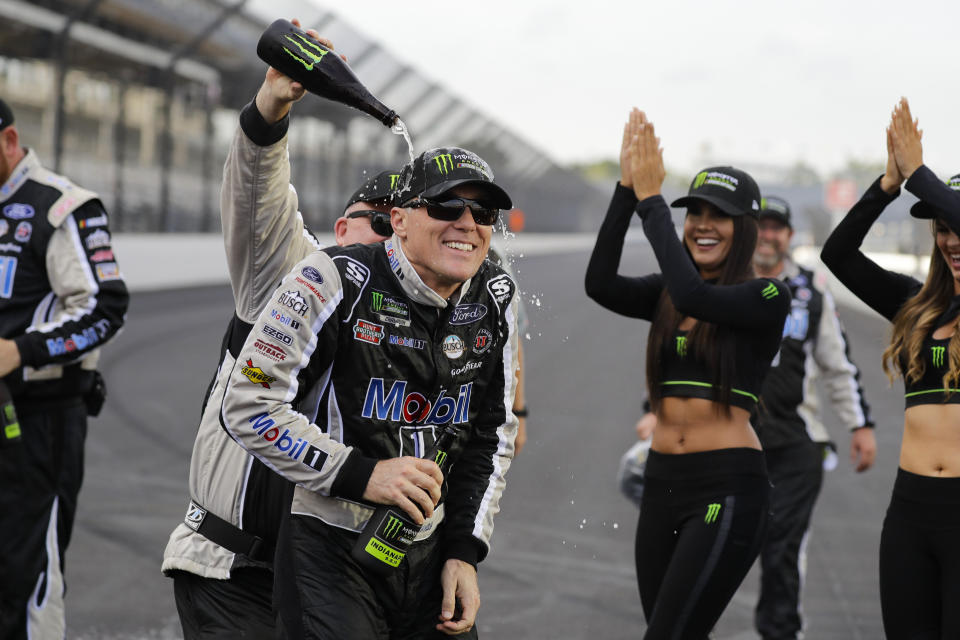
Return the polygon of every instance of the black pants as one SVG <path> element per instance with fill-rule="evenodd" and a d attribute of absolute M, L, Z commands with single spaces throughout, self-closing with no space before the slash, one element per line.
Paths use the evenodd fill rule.
<path fill-rule="evenodd" d="M 184 571 L 173 571 L 169 574 L 174 580 L 175 601 L 183 630 L 184 640 L 229 640 L 233 638 L 244 638 L 260 640 L 277 640 L 281 637 L 277 631 L 272 604 L 273 571 L 251 567 L 232 570 L 230 580 L 206 578 Z"/>
<path fill-rule="evenodd" d="M 357 534 L 330 526 L 312 517 L 292 515 L 281 533 L 277 557 L 283 557 L 285 545 L 290 545 L 291 563 L 276 562 L 277 584 L 275 592 L 279 594 L 286 592 L 281 582 L 293 582 L 302 611 L 302 631 L 306 638 L 325 640 L 361 639 L 366 640 L 416 640 L 450 638 L 435 629 L 441 609 L 442 593 L 440 578 L 443 560 L 437 541 L 443 528 L 425 541 L 414 543 L 407 552 L 405 561 L 389 577 L 376 576 L 362 569 L 349 555 Z M 478 638 L 475 625 L 471 631 L 456 638 Z"/>
<path fill-rule="evenodd" d="M 636 565 L 641 601 L 648 626 L 644 639 L 702 640 L 707 636 L 741 583 L 758 553 L 768 519 L 770 486 L 761 450 L 737 448 L 668 456 L 651 450 L 645 472 L 645 485 L 636 537 Z"/>
<path fill-rule="evenodd" d="M 28 620 L 33 637 L 62 637 L 65 629 L 64 606 L 64 555 L 70 539 L 84 467 L 84 447 L 87 425 L 86 407 L 78 400 L 47 405 L 43 410 L 16 407 L 22 434 L 20 442 L 0 449 L 0 638 L 7 640 L 26 640 Z"/>
<path fill-rule="evenodd" d="M 880 593 L 884 627 L 888 640 L 944 640 L 960 638 L 960 478 L 944 478 L 921 476 L 899 468 L 890 505 L 884 521 L 880 546 Z"/>
<path fill-rule="evenodd" d="M 755 614 L 756 629 L 764 640 L 794 640 L 803 627 L 800 611 L 800 594 L 806 562 L 805 553 L 807 534 L 813 511 L 823 480 L 823 445 L 812 442 L 764 451 L 772 486 L 770 523 L 760 551 L 761 569 L 760 592 Z"/>

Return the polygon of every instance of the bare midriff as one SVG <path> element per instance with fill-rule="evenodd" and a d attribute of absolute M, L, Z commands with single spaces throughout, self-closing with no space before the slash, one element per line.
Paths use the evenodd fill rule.
<path fill-rule="evenodd" d="M 738 407 L 730 407 L 730 414 L 717 410 L 717 403 L 703 398 L 665 397 L 661 399 L 661 408 L 651 447 L 654 451 L 667 454 L 680 454 L 731 448 L 743 448 L 762 449 L 759 440 L 749 421 L 749 412 Z"/>
<path fill-rule="evenodd" d="M 960 404 L 926 404 L 907 408 L 905 414 L 904 432 L 900 455 L 900 468 L 918 475 L 937 477 L 960 477 Z"/>

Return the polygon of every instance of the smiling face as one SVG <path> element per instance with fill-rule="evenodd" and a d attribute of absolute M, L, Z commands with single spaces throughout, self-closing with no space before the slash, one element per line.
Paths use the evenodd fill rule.
<path fill-rule="evenodd" d="M 766 271 L 779 271 L 782 267 L 782 263 L 789 253 L 789 247 L 793 232 L 791 227 L 772 217 L 760 218 L 757 244 L 754 254 L 754 262 L 758 269 Z"/>
<path fill-rule="evenodd" d="M 425 207 L 394 207 L 391 213 L 392 223 L 405 255 L 425 284 L 446 299 L 465 281 L 474 276 L 487 255 L 492 235 L 492 225 L 477 225 L 469 209 L 465 207 L 459 218 L 453 221 L 442 221 L 430 217 Z M 475 186 L 464 185 L 450 190 L 450 195 L 471 199 L 483 200 L 484 192 Z"/>
<path fill-rule="evenodd" d="M 704 201 L 699 201 L 688 208 L 683 230 L 684 242 L 702 275 L 706 278 L 718 277 L 732 245 L 734 236 L 734 225 L 732 217 L 721 212 L 713 205 Z"/>
<path fill-rule="evenodd" d="M 939 217 L 934 223 L 935 237 L 936 244 L 954 279 L 954 294 L 960 294 L 960 237 L 947 226 Z"/>

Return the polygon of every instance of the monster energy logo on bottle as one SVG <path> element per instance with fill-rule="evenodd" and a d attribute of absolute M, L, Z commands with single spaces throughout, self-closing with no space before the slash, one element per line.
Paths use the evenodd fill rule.
<path fill-rule="evenodd" d="M 721 506 L 719 503 L 710 503 L 708 507 L 704 522 L 708 524 L 715 522 L 719 513 Z"/>
<path fill-rule="evenodd" d="M 777 296 L 779 292 L 777 288 L 773 283 L 769 283 L 762 291 L 761 294 L 764 299 L 769 300 Z"/>
<path fill-rule="evenodd" d="M 681 357 L 685 357 L 687 353 L 687 336 L 676 336 L 676 349 L 677 355 Z"/>
<path fill-rule="evenodd" d="M 693 189 L 699 189 L 705 182 L 708 175 L 707 171 L 703 171 L 698 173 L 694 180 Z"/>
<path fill-rule="evenodd" d="M 946 348 L 943 346 L 931 346 L 932 354 L 932 360 L 933 366 L 938 368 L 943 367 L 945 350 Z"/>
<path fill-rule="evenodd" d="M 442 466 L 445 461 L 447 456 L 447 452 L 438 449 L 434 460 L 438 466 Z"/>
<path fill-rule="evenodd" d="M 374 311 L 379 311 L 382 309 L 383 301 L 383 294 L 379 292 L 374 291 L 372 294 L 372 307 Z"/>
<path fill-rule="evenodd" d="M 453 162 L 451 154 L 437 154 L 433 159 L 436 164 L 438 171 L 442 174 L 446 174 L 453 170 Z"/>
<path fill-rule="evenodd" d="M 309 63 L 286 47 L 283 48 L 288 54 L 298 61 L 305 67 L 307 71 L 312 71 L 315 64 L 320 63 L 328 51 L 320 47 L 308 39 L 298 34 L 293 34 L 293 36 L 289 35 L 284 37 L 294 44 L 311 62 Z M 299 41 L 307 45 L 310 49 L 305 48 Z"/>
<path fill-rule="evenodd" d="M 400 532 L 402 528 L 402 521 L 398 518 L 392 515 L 388 515 L 386 522 L 386 524 L 381 533 L 384 538 L 388 538 L 396 537 Z"/>

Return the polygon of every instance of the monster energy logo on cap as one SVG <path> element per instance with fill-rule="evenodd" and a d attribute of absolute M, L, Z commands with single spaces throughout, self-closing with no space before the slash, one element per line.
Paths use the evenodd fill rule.
<path fill-rule="evenodd" d="M 391 190 L 396 189 L 398 183 L 399 175 L 400 174 L 389 174 L 390 182 L 390 188 Z"/>
<path fill-rule="evenodd" d="M 708 505 L 707 512 L 704 521 L 706 524 L 710 524 L 716 521 L 717 518 L 720 511 L 721 505 L 718 503 L 712 503 Z"/>
<path fill-rule="evenodd" d="M 687 355 L 687 336 L 676 336 L 676 351 L 678 356 L 683 357 Z"/>
<path fill-rule="evenodd" d="M 933 366 L 939 368 L 943 367 L 944 362 L 945 346 L 931 346 L 932 356 L 932 362 Z"/>
<path fill-rule="evenodd" d="M 299 34 L 293 34 L 293 36 L 287 35 L 284 37 L 300 50 L 311 62 L 309 63 L 289 49 L 284 46 L 284 51 L 302 64 L 307 71 L 312 71 L 315 64 L 319 63 L 328 52 L 315 43 Z M 301 42 L 305 44 L 309 49 L 305 48 Z"/>
<path fill-rule="evenodd" d="M 454 167 L 452 154 L 447 153 L 445 154 L 437 154 L 433 159 L 439 172 L 444 175 L 452 171 Z"/>
<path fill-rule="evenodd" d="M 704 183 L 707 177 L 707 171 L 702 171 L 696 175 L 693 186 L 693 189 L 697 189 L 701 187 Z"/>
<path fill-rule="evenodd" d="M 381 532 L 382 536 L 387 539 L 397 537 L 402 529 L 402 522 L 398 517 L 388 514 L 385 525 Z"/>
<path fill-rule="evenodd" d="M 777 296 L 779 292 L 776 286 L 771 282 L 762 290 L 761 294 L 764 299 L 769 300 Z"/>

